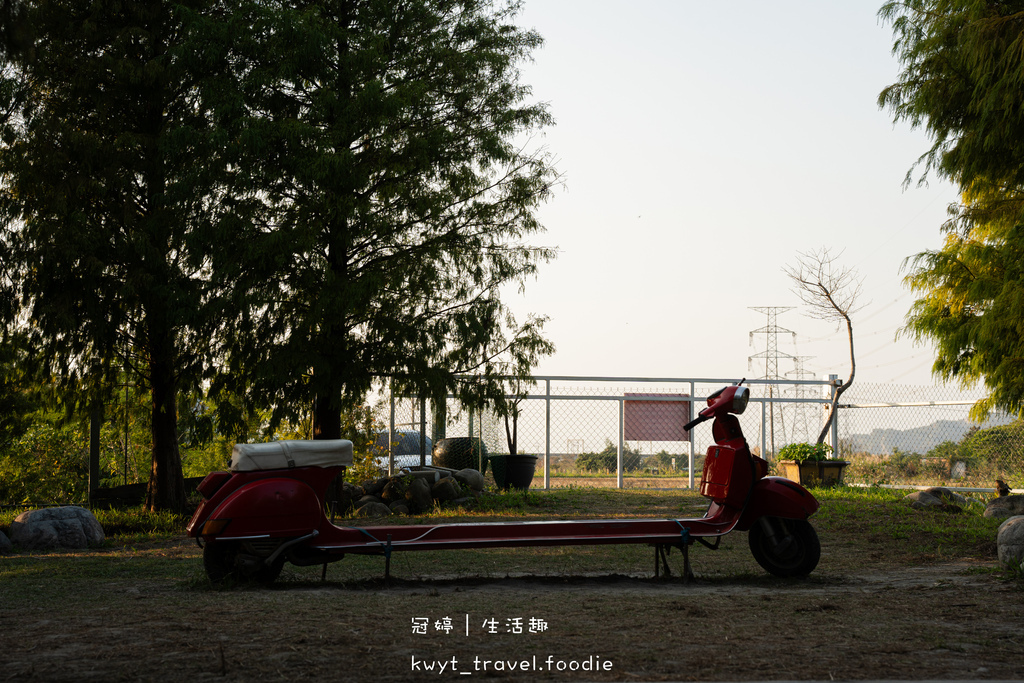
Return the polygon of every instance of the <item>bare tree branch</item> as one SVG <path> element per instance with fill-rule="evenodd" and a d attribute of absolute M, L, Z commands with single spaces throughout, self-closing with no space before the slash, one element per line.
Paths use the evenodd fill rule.
<path fill-rule="evenodd" d="M 850 370 L 849 378 L 834 391 L 825 423 L 817 439 L 817 443 L 823 443 L 836 412 L 839 398 L 853 383 L 856 369 L 852 315 L 861 309 L 856 305 L 861 292 L 862 281 L 856 270 L 838 264 L 838 255 L 834 255 L 825 247 L 818 250 L 798 253 L 797 261 L 794 266 L 786 266 L 783 270 L 793 283 L 793 291 L 809 309 L 808 315 L 813 318 L 844 324 L 847 330 L 849 348 Z"/>

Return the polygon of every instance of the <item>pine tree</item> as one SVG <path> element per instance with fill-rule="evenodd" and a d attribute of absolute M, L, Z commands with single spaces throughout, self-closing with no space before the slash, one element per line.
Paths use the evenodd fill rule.
<path fill-rule="evenodd" d="M 456 372 L 483 371 L 492 378 L 500 367 L 520 371 L 552 348 L 540 334 L 543 318 L 516 321 L 501 298 L 504 288 L 521 283 L 554 253 L 523 242 L 541 229 L 534 212 L 558 179 L 543 150 L 533 148 L 530 136 L 552 122 L 545 105 L 526 103 L 530 90 L 519 82 L 518 66 L 540 43 L 540 37 L 511 23 L 519 7 L 471 0 L 330 0 L 316 3 L 251 2 L 241 9 L 254 29 L 234 47 L 246 68 L 240 76 L 245 99 L 232 121 L 239 145 L 234 195 L 239 225 L 248 231 L 245 251 L 219 267 L 233 269 L 238 297 L 250 302 L 243 315 L 231 325 L 230 364 L 221 386 L 241 378 L 253 402 L 274 402 L 278 419 L 312 404 L 316 438 L 338 438 L 342 410 L 361 401 L 377 377 L 394 376 L 408 389 L 436 397 L 452 387 Z"/>
<path fill-rule="evenodd" d="M 4 181 L 0 192 L 5 246 L 18 273 L 18 297 L 30 316 L 33 346 L 49 371 L 69 382 L 87 379 L 91 366 L 126 367 L 143 379 L 152 395 L 152 467 L 148 500 L 150 509 L 183 509 L 184 493 L 176 423 L 176 400 L 180 388 L 196 384 L 209 358 L 208 340 L 216 324 L 217 295 L 210 276 L 211 251 L 223 242 L 212 235 L 220 162 L 215 124 L 202 98 L 205 72 L 216 59 L 208 51 L 202 18 L 212 4 L 199 0 L 178 3 L 67 0 L 56 2 L 5 2 L 2 11 L 4 107 L 0 168 Z"/>
<path fill-rule="evenodd" d="M 905 282 L 921 295 L 908 315 L 904 333 L 936 343 L 937 356 L 933 369 L 938 376 L 970 385 L 982 380 L 991 393 L 973 409 L 972 416 L 979 419 L 994 408 L 1020 413 L 1024 407 L 1024 346 L 1019 342 L 1024 325 L 1024 277 L 1020 264 L 1024 251 L 1024 149 L 1019 142 L 1024 138 L 1024 2 L 996 2 L 992 0 L 913 0 L 886 3 L 879 14 L 893 24 L 896 40 L 893 50 L 904 66 L 898 81 L 881 92 L 879 104 L 892 110 L 895 118 L 927 129 L 934 143 L 919 161 L 926 177 L 932 171 L 958 185 L 963 202 L 951 208 L 952 218 L 942 227 L 947 235 L 943 248 L 924 252 L 909 261 L 912 268 Z"/>

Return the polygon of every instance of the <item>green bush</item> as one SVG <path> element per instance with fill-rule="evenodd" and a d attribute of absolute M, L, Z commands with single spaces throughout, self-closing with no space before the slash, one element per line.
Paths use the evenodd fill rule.
<path fill-rule="evenodd" d="M 54 503 L 83 504 L 88 496 L 88 442 L 78 425 L 59 425 L 44 423 L 35 423 L 22 436 L 14 440 L 0 455 L 0 502 L 18 504 Z"/>
<path fill-rule="evenodd" d="M 823 443 L 794 443 L 787 445 L 780 449 L 778 456 L 778 460 L 792 460 L 798 463 L 819 461 L 826 460 L 832 451 L 831 447 Z"/>
<path fill-rule="evenodd" d="M 576 459 L 576 468 L 581 471 L 590 472 L 616 472 L 618 459 L 617 446 L 608 442 L 603 450 L 598 453 L 591 452 L 579 455 Z M 638 453 L 628 448 L 623 449 L 623 471 L 634 471 L 640 469 L 640 458 Z"/>

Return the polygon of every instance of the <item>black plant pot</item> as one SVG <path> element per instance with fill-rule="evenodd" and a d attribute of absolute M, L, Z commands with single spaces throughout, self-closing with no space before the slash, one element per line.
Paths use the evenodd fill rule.
<path fill-rule="evenodd" d="M 452 437 L 438 440 L 434 446 L 432 454 L 432 463 L 436 466 L 459 470 L 468 468 L 477 469 L 484 473 L 487 467 L 488 459 L 486 447 L 480 438 L 468 437 Z"/>
<path fill-rule="evenodd" d="M 528 490 L 533 480 L 538 455 L 499 455 L 490 457 L 491 464 L 496 484 L 498 488 L 503 490 L 511 488 L 521 490 Z"/>

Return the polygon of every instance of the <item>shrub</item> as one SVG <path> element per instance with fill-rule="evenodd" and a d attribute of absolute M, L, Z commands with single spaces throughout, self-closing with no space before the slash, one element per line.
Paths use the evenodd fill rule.
<path fill-rule="evenodd" d="M 823 443 L 794 443 L 787 445 L 780 449 L 778 456 L 779 460 L 792 460 L 798 463 L 821 461 L 827 459 L 832 450 L 831 447 Z"/>

